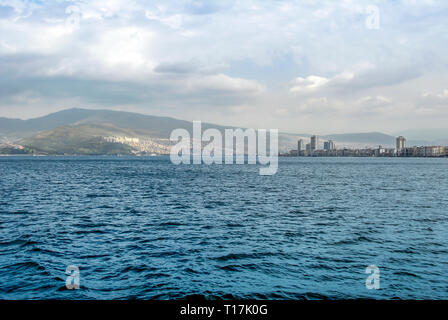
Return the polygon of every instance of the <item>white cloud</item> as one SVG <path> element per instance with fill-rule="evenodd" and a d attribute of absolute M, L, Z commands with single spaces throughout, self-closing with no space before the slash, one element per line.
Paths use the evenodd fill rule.
<path fill-rule="evenodd" d="M 209 121 L 221 122 L 225 108 L 235 110 L 233 121 L 269 123 L 272 114 L 279 121 L 271 124 L 283 128 L 288 122 L 324 128 L 346 125 L 333 119 L 339 115 L 348 118 L 374 115 L 378 117 L 378 129 L 399 126 L 395 117 L 399 112 L 407 116 L 401 125 L 420 126 L 419 112 L 446 115 L 446 91 L 440 88 L 440 81 L 448 65 L 447 49 L 448 31 L 446 20 L 448 5 L 445 1 L 374 1 L 381 13 L 381 30 L 368 30 L 365 26 L 366 2 L 351 0 L 337 2 L 333 0 L 289 2 L 267 1 L 205 1 L 199 0 L 147 1 L 131 0 L 59 1 L 43 2 L 11 0 L 0 0 L 0 116 L 11 114 L 11 100 L 16 109 L 23 104 L 27 113 L 33 103 L 46 114 L 45 104 L 63 107 L 66 101 L 75 101 L 79 106 L 116 107 L 133 106 L 148 113 L 160 113 L 180 117 L 189 116 L 192 108 Z M 423 89 L 429 93 L 424 98 L 418 95 Z M 225 115 L 228 124 L 233 120 Z"/>
<path fill-rule="evenodd" d="M 255 81 L 238 78 L 234 78 L 227 76 L 223 74 L 218 74 L 202 77 L 194 77 L 188 78 L 185 84 L 187 90 L 200 91 L 207 90 L 229 92 L 234 92 L 251 93 L 255 94 L 263 92 L 266 88 L 262 85 Z"/>
<path fill-rule="evenodd" d="M 331 78 L 327 78 L 318 76 L 311 75 L 305 78 L 299 77 L 293 80 L 293 87 L 290 88 L 290 92 L 295 93 L 302 93 L 302 92 L 306 93 L 315 91 L 319 89 L 327 88 L 350 83 L 354 78 L 354 74 L 350 72 L 343 72 Z"/>
<path fill-rule="evenodd" d="M 418 99 L 418 103 L 416 109 L 416 113 L 420 115 L 440 115 L 445 114 L 448 110 L 448 89 L 445 89 L 439 92 L 426 92 Z"/>
<path fill-rule="evenodd" d="M 448 101 L 448 89 L 446 89 L 441 92 L 435 93 L 425 92 L 422 96 L 422 98 L 427 99 L 433 99 L 441 101 L 446 100 Z"/>
<path fill-rule="evenodd" d="M 370 114 L 380 114 L 387 115 L 387 114 L 391 115 L 396 113 L 397 111 L 400 112 L 390 99 L 381 95 L 376 96 L 368 96 L 362 97 L 354 103 L 355 111 L 359 113 Z"/>
<path fill-rule="evenodd" d="M 178 14 L 170 15 L 167 16 L 156 13 L 151 12 L 150 10 L 146 10 L 145 15 L 149 20 L 154 20 L 158 21 L 164 25 L 165 25 L 175 30 L 177 30 L 181 28 L 183 19 L 182 15 Z"/>
<path fill-rule="evenodd" d="M 327 78 L 323 77 L 315 76 L 311 75 L 305 78 L 299 77 L 292 81 L 294 85 L 291 89 L 290 87 L 290 92 L 302 92 L 313 91 L 328 84 L 331 80 Z"/>

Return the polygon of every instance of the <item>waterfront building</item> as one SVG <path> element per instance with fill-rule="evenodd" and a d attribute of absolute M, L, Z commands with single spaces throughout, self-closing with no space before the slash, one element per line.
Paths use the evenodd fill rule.
<path fill-rule="evenodd" d="M 425 156 L 428 157 L 439 157 L 444 155 L 445 154 L 444 149 L 444 147 L 438 146 L 428 146 L 430 147 L 425 147 Z"/>
<path fill-rule="evenodd" d="M 313 135 L 311 138 L 311 150 L 313 151 L 318 149 L 319 147 L 319 137 L 317 135 Z"/>
<path fill-rule="evenodd" d="M 329 141 L 325 141 L 324 144 L 324 150 L 326 150 L 330 151 L 335 149 L 334 142 L 331 140 L 327 140 Z"/>
<path fill-rule="evenodd" d="M 297 156 L 300 156 L 301 154 L 302 149 L 303 151 L 303 145 L 304 143 L 302 139 L 299 139 L 298 142 Z"/>
<path fill-rule="evenodd" d="M 400 136 L 396 138 L 396 147 L 397 151 L 400 151 L 406 147 L 406 139 L 402 136 Z"/>
<path fill-rule="evenodd" d="M 312 152 L 311 145 L 309 142 L 307 145 L 306 143 L 306 155 L 309 155 L 307 156 L 311 155 Z"/>
<path fill-rule="evenodd" d="M 300 154 L 305 156 L 324 157 L 393 157 L 397 156 L 396 149 L 394 148 L 387 148 L 380 146 L 376 148 L 352 149 L 347 148 L 328 150 L 330 146 L 326 141 L 324 145 L 325 149 L 312 150 L 311 143 L 306 144 L 306 149 Z M 412 147 L 406 147 L 401 150 L 399 156 L 404 157 L 448 157 L 448 146 L 414 146 Z M 297 150 L 291 150 L 289 153 L 283 156 L 297 156 Z"/>

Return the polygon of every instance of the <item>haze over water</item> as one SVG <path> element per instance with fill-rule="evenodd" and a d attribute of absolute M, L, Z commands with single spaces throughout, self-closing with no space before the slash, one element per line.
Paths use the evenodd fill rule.
<path fill-rule="evenodd" d="M 172 165 L 168 157 L 0 157 L 0 299 L 157 299 L 182 298 L 194 295 L 209 298 L 330 299 L 355 298 L 448 299 L 448 159 L 376 158 L 280 158 L 278 173 L 273 176 L 260 176 L 255 165 Z M 381 290 L 367 290 L 365 268 L 373 264 L 380 268 Z M 65 289 L 66 269 L 69 265 L 79 266 L 81 290 Z"/>

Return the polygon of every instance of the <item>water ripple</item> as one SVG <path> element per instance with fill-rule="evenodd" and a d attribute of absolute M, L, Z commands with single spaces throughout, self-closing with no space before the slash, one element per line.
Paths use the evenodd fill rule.
<path fill-rule="evenodd" d="M 0 299 L 185 299 L 191 301 L 209 299 L 410 299 L 447 299 L 446 274 L 448 267 L 448 162 L 444 159 L 380 159 L 322 158 L 280 159 L 279 172 L 273 177 L 259 176 L 254 166 L 173 166 L 167 157 L 135 158 L 93 157 L 0 158 L 0 186 Z M 381 269 L 381 290 L 367 290 L 365 267 L 376 264 Z M 66 268 L 70 265 L 79 266 L 81 290 L 66 290 Z"/>

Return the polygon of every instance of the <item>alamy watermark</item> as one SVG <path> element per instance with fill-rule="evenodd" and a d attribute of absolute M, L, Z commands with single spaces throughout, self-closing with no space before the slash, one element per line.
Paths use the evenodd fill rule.
<path fill-rule="evenodd" d="M 70 290 L 79 289 L 80 287 L 80 274 L 79 267 L 77 266 L 71 265 L 66 268 L 66 276 L 67 274 L 66 283 L 66 288 Z"/>
<path fill-rule="evenodd" d="M 370 5 L 366 7 L 366 14 L 368 15 L 365 21 L 366 28 L 372 30 L 376 30 L 380 29 L 380 10 L 378 6 L 374 5 Z"/>
<path fill-rule="evenodd" d="M 79 29 L 82 16 L 82 12 L 80 8 L 78 6 L 74 5 L 69 5 L 71 6 L 66 7 L 65 12 L 68 16 L 65 21 L 67 27 L 71 28 L 75 30 Z"/>
<path fill-rule="evenodd" d="M 278 129 L 269 129 L 269 150 L 267 142 L 267 129 L 224 129 L 224 144 L 221 131 L 217 129 L 211 128 L 207 129 L 202 132 L 202 126 L 200 121 L 193 121 L 193 138 L 186 129 L 177 129 L 173 130 L 170 136 L 170 141 L 177 143 L 170 149 L 170 158 L 172 163 L 177 165 L 182 164 L 224 164 L 245 164 L 247 159 L 247 164 L 260 164 L 264 166 L 258 170 L 260 175 L 273 175 L 277 172 L 278 166 Z"/>
<path fill-rule="evenodd" d="M 365 287 L 370 290 L 374 289 L 376 290 L 380 289 L 380 270 L 377 266 L 373 265 L 371 265 L 366 268 L 365 273 L 370 275 L 366 278 Z"/>

